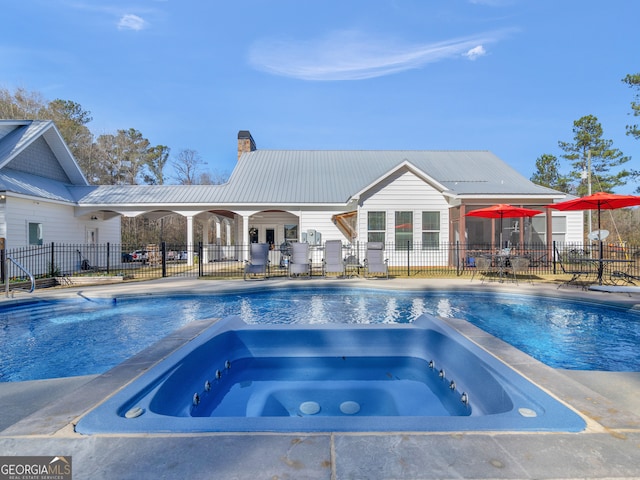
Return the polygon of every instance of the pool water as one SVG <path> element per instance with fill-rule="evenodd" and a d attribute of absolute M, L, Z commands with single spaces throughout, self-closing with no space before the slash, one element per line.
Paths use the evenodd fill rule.
<path fill-rule="evenodd" d="M 433 292 L 326 289 L 267 290 L 257 293 L 238 293 L 218 295 L 193 295 L 126 297 L 111 299 L 82 299 L 35 302 L 18 307 L 3 307 L 0 314 L 0 381 L 18 381 L 102 373 L 188 323 L 207 318 L 238 315 L 248 323 L 300 324 L 343 323 L 352 324 L 385 323 L 410 323 L 423 313 L 464 319 L 554 368 L 615 371 L 640 371 L 640 357 L 636 353 L 640 341 L 640 312 L 623 308 L 544 297 L 490 293 L 475 294 L 453 291 Z"/>
<path fill-rule="evenodd" d="M 273 357 L 256 360 L 252 358 L 234 362 L 231 373 L 240 372 L 227 388 L 214 389 L 215 395 L 201 395 L 202 400 L 198 405 L 190 407 L 189 415 L 197 417 L 218 416 L 297 416 L 302 415 L 335 416 L 352 412 L 364 416 L 425 416 L 470 415 L 470 409 L 460 402 L 458 397 L 451 394 L 449 385 L 430 369 L 424 360 L 410 357 L 330 357 L 308 358 Z"/>

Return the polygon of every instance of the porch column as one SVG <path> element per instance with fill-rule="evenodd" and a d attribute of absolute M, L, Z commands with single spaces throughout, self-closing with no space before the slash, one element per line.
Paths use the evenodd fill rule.
<path fill-rule="evenodd" d="M 467 247 L 466 224 L 466 204 L 461 204 L 459 208 L 459 219 L 458 224 L 459 230 L 458 237 L 460 244 L 460 258 L 457 259 L 458 262 L 466 262 L 467 256 Z M 460 266 L 460 263 L 455 264 Z"/>
<path fill-rule="evenodd" d="M 231 222 L 227 221 L 226 220 L 224 224 L 225 226 L 225 231 L 226 235 L 225 244 L 226 246 L 230 246 L 231 244 Z"/>
<path fill-rule="evenodd" d="M 249 260 L 249 227 L 248 229 L 250 215 L 242 215 L 242 240 L 243 256 L 242 260 L 245 261 Z"/>
<path fill-rule="evenodd" d="M 203 231 L 202 240 L 203 246 L 202 259 L 199 259 L 203 265 L 209 262 L 209 251 L 208 247 L 209 241 L 209 235 L 210 219 L 206 219 L 204 223 L 203 227 Z"/>
<path fill-rule="evenodd" d="M 214 243 L 217 245 L 221 245 L 221 224 L 220 219 L 216 218 L 215 221 L 215 238 Z"/>
<path fill-rule="evenodd" d="M 193 266 L 193 256 L 194 252 L 193 237 L 193 215 L 186 215 L 187 223 L 187 266 Z"/>

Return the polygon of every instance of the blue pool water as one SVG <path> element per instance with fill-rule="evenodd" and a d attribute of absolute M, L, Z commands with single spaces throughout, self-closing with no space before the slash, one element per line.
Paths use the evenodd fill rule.
<path fill-rule="evenodd" d="M 640 371 L 640 356 L 636 354 L 640 339 L 640 312 L 596 304 L 573 302 L 564 299 L 489 293 L 391 291 L 329 289 L 266 290 L 258 293 L 240 293 L 202 296 L 194 295 L 127 297 L 112 299 L 85 299 L 35 302 L 25 306 L 0 308 L 0 381 L 16 381 L 102 373 L 191 321 L 238 314 L 247 323 L 301 324 L 330 323 L 364 324 L 371 323 L 409 323 L 423 313 L 465 319 L 552 367 L 585 370 Z"/>

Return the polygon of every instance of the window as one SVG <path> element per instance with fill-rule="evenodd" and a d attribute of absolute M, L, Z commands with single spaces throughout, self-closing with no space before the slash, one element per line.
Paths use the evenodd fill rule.
<path fill-rule="evenodd" d="M 440 245 L 440 212 L 436 211 L 431 212 L 427 211 L 422 211 L 422 250 L 438 250 Z"/>
<path fill-rule="evenodd" d="M 541 215 L 530 218 L 532 233 L 529 243 L 545 243 L 547 237 L 546 224 L 547 221 L 546 216 Z M 552 216 L 552 240 L 558 242 L 565 242 L 566 238 L 567 224 L 567 220 L 566 216 Z"/>
<path fill-rule="evenodd" d="M 381 212 L 371 211 L 368 212 L 367 237 L 367 242 L 385 242 L 386 216 L 384 211 Z"/>
<path fill-rule="evenodd" d="M 396 250 L 409 250 L 413 249 L 413 212 L 409 211 L 400 211 L 395 213 L 395 246 Z"/>
<path fill-rule="evenodd" d="M 284 225 L 285 240 L 288 241 L 297 241 L 298 239 L 298 225 L 291 224 L 289 225 Z"/>
<path fill-rule="evenodd" d="M 29 245 L 43 245 L 42 223 L 28 223 L 28 237 Z"/>

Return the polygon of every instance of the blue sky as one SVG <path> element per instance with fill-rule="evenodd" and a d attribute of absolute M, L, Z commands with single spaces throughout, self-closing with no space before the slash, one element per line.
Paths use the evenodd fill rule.
<path fill-rule="evenodd" d="M 636 122 L 629 114 L 634 92 L 620 80 L 627 74 L 640 72 L 640 2 L 633 0 L 404 0 L 249 0 L 245 1 L 193 0 L 26 0 L 22 2 L 3 2 L 0 35 L 0 87 L 12 90 L 17 87 L 40 92 L 48 101 L 57 98 L 79 102 L 95 118 L 88 126 L 95 135 L 136 127 L 151 143 L 168 145 L 176 156 L 181 149 L 196 149 L 214 173 L 230 173 L 236 163 L 237 131 L 250 129 L 259 149 L 489 149 L 527 177 L 535 171 L 535 161 L 542 153 L 561 154 L 556 142 L 573 140 L 573 121 L 591 113 L 600 119 L 607 139 L 632 158 L 631 167 L 638 168 L 640 143 L 625 135 L 625 125 Z"/>

